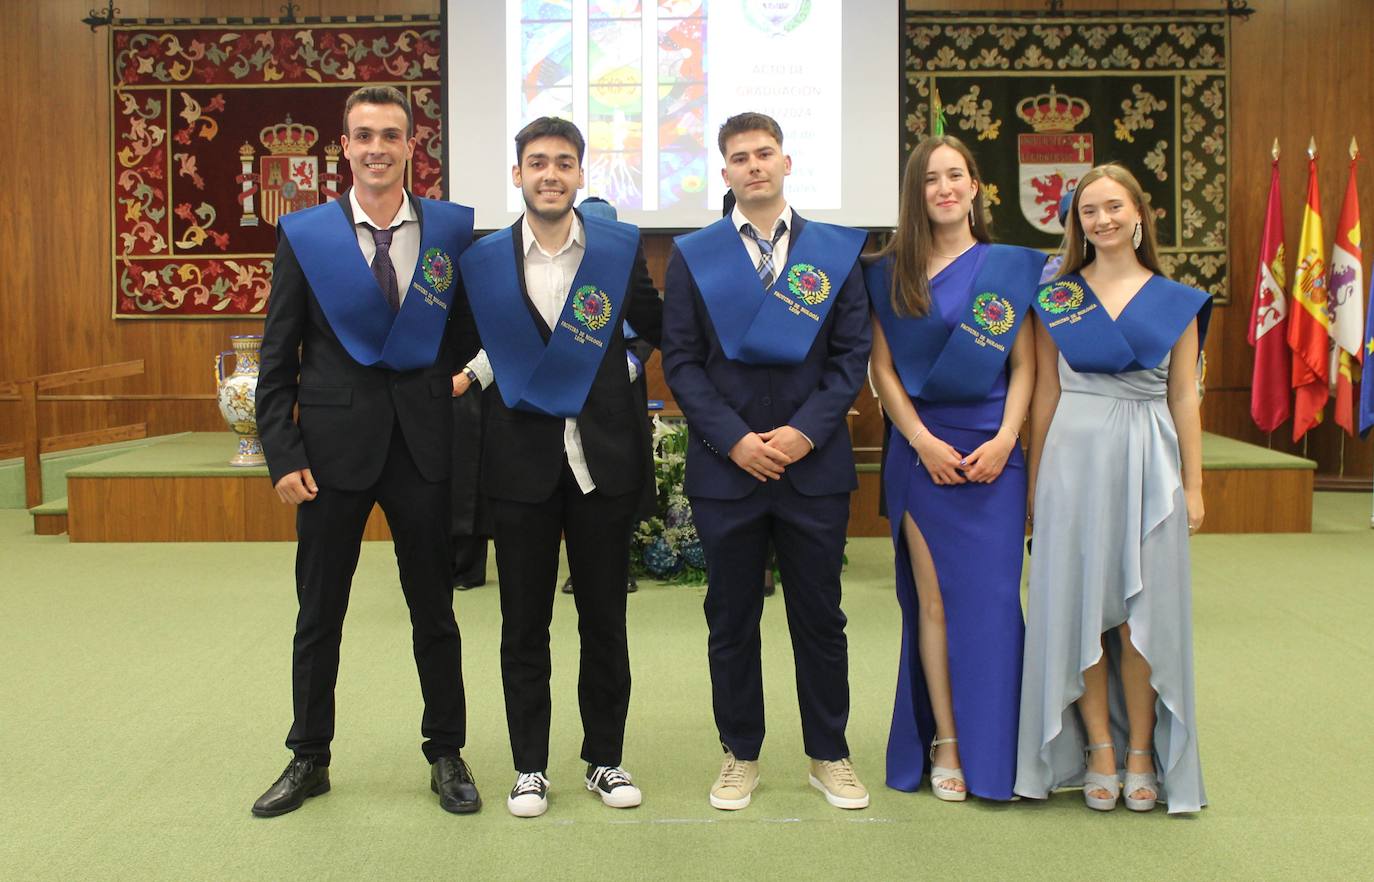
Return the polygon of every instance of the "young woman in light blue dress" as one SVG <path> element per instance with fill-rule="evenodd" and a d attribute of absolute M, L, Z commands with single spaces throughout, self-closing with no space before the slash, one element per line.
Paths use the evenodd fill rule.
<path fill-rule="evenodd" d="M 1024 797 L 1043 798 L 1058 787 L 1081 786 L 1089 808 L 1112 810 L 1123 792 L 1128 809 L 1146 812 L 1164 800 L 1170 813 L 1198 811 L 1206 802 L 1199 757 L 1193 681 L 1189 535 L 1203 524 L 1201 433 L 1195 367 L 1210 312 L 1210 295 L 1165 279 L 1158 266 L 1153 221 L 1137 179 L 1119 165 L 1091 169 L 1078 183 L 1066 229 L 1067 254 L 1059 275 L 1036 296 L 1037 368 L 1033 402 L 1030 473 L 1034 521 L 1015 791 Z"/>

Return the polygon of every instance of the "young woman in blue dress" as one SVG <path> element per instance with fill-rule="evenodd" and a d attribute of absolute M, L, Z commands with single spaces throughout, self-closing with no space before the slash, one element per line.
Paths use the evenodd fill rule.
<path fill-rule="evenodd" d="M 985 217 L 982 184 L 973 156 L 957 138 L 944 136 L 925 139 L 914 151 L 904 172 L 898 227 L 889 246 L 866 270 L 873 316 L 872 378 L 892 427 L 883 475 L 896 556 L 895 575 L 903 626 L 898 684 L 887 754 L 887 784 L 895 789 L 915 791 L 928 770 L 933 794 L 945 801 L 963 801 L 968 793 L 999 801 L 1012 798 L 1023 629 L 1019 592 L 1026 505 L 1026 477 L 1018 436 L 1034 386 L 1034 345 L 1027 317 L 1046 256 L 1034 250 L 992 244 Z"/>

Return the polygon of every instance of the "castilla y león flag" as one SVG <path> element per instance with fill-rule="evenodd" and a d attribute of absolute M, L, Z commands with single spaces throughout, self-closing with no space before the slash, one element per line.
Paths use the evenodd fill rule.
<path fill-rule="evenodd" d="M 1284 236 L 1279 181 L 1278 158 L 1272 160 L 1271 179 L 1247 341 L 1254 349 L 1250 412 L 1253 420 L 1262 431 L 1272 432 L 1290 416 L 1289 393 L 1290 353 L 1286 337 L 1288 305 L 1284 288 L 1286 280 Z"/>
<path fill-rule="evenodd" d="M 1353 437 L 1356 423 L 1354 386 L 1359 377 L 1363 337 L 1364 282 L 1362 269 L 1361 232 L 1356 181 L 1357 152 L 1351 158 L 1348 180 L 1332 253 L 1328 300 L 1328 309 L 1331 319 L 1331 344 L 1329 369 L 1330 387 L 1335 399 L 1334 408 L 1334 421 Z"/>
<path fill-rule="evenodd" d="M 1323 411 L 1329 396 L 1329 326 L 1326 265 L 1323 256 L 1323 234 L 1315 149 L 1309 152 L 1308 186 L 1299 243 L 1293 291 L 1294 308 L 1288 319 L 1288 342 L 1292 352 L 1291 383 L 1295 393 L 1293 439 L 1297 441 L 1323 419 Z"/>

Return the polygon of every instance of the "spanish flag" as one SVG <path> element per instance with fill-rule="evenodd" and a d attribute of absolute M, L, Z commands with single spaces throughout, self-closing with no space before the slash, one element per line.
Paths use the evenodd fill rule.
<path fill-rule="evenodd" d="M 1293 438 L 1296 442 L 1322 420 L 1329 393 L 1329 375 L 1330 345 L 1326 266 L 1323 256 L 1323 233 L 1314 142 L 1309 148 L 1309 179 L 1297 255 L 1296 269 L 1292 293 L 1294 305 L 1289 315 L 1288 340 L 1292 355 L 1291 384 L 1295 392 Z"/>

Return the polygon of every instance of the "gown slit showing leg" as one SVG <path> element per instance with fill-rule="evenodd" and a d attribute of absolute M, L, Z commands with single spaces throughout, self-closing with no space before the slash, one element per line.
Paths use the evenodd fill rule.
<path fill-rule="evenodd" d="M 1014 449 L 1002 474 L 992 484 L 935 485 L 906 442 L 893 439 L 885 472 L 890 522 L 893 530 L 895 581 L 903 622 L 897 693 L 887 752 L 887 784 L 897 790 L 916 790 L 928 768 L 927 756 L 935 725 L 919 651 L 919 600 L 911 565 L 911 553 L 901 526 L 908 513 L 929 548 L 945 612 L 946 645 L 952 709 L 967 790 L 978 797 L 1010 800 L 1014 780 L 1023 629 L 1020 604 L 1021 542 L 1025 510 L 1025 471 L 1019 448 Z M 968 454 L 993 433 L 930 425 L 933 434 Z"/>

